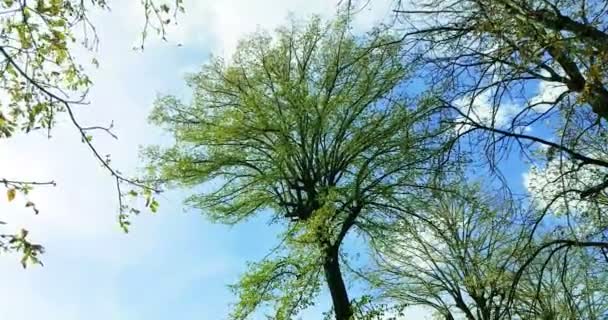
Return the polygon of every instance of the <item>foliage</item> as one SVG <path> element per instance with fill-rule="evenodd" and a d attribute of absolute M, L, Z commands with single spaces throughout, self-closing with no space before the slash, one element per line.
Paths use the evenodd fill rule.
<path fill-rule="evenodd" d="M 284 240 L 272 256 L 253 266 L 235 288 L 240 300 L 232 316 L 235 320 L 245 318 L 264 302 L 273 305 L 276 319 L 289 318 L 312 303 L 319 289 L 319 277 L 323 275 L 330 290 L 336 319 L 349 319 L 353 312 L 340 267 L 341 244 L 353 229 L 364 233 L 380 224 L 389 223 L 397 213 L 391 205 L 419 189 L 431 161 L 433 149 L 441 144 L 437 131 L 444 129 L 431 120 L 430 111 L 422 107 L 414 111 L 401 88 L 407 79 L 407 68 L 401 63 L 400 46 L 390 34 L 375 30 L 363 36 L 352 36 L 347 16 L 327 24 L 316 18 L 304 26 L 295 22 L 291 26 L 278 29 L 275 34 L 257 33 L 242 41 L 230 62 L 215 58 L 204 65 L 201 72 L 190 77 L 188 82 L 194 91 L 193 102 L 186 104 L 171 96 L 160 98 L 150 119 L 175 136 L 176 143 L 168 148 L 152 147 L 146 151 L 155 178 L 167 185 L 190 188 L 203 185 L 202 192 L 191 195 L 186 202 L 215 221 L 231 224 L 238 223 L 263 212 L 271 212 L 273 221 L 285 224 Z"/>
<path fill-rule="evenodd" d="M 561 234 L 559 244 L 550 240 L 536 244 L 539 250 L 532 260 L 548 254 L 561 255 L 570 250 L 581 250 L 579 243 L 595 244 L 594 248 L 606 248 L 608 232 L 605 211 L 606 188 L 608 184 L 606 177 L 606 126 L 608 105 L 606 84 L 606 1 L 534 0 L 458 0 L 454 1 L 430 0 L 418 2 L 397 1 L 398 24 L 406 29 L 402 39 L 425 65 L 421 72 L 438 107 L 443 109 L 443 121 L 454 126 L 449 158 L 466 151 L 474 161 L 474 170 L 488 169 L 499 178 L 505 189 L 518 189 L 507 182 L 501 170 L 516 150 L 532 169 L 526 180 L 528 210 L 536 212 L 528 238 L 540 241 L 542 225 L 549 226 L 555 234 Z"/>
<path fill-rule="evenodd" d="M 427 76 L 446 111 L 453 114 L 453 124 L 461 126 L 458 138 L 468 135 L 485 136 L 479 140 L 492 168 L 516 145 L 539 168 L 553 160 L 560 162 L 560 175 L 571 175 L 559 183 L 569 185 L 574 180 L 581 180 L 577 171 L 596 172 L 594 182 L 587 182 L 583 189 L 569 190 L 560 189 L 560 196 L 569 196 L 592 200 L 608 185 L 602 175 L 606 165 L 602 138 L 605 134 L 605 112 L 608 108 L 607 92 L 604 86 L 606 75 L 601 66 L 606 65 L 605 52 L 606 33 L 605 8 L 602 1 L 534 0 L 510 1 L 461 0 L 455 1 L 433 0 L 412 4 L 399 3 L 404 7 L 396 12 L 412 26 L 403 37 L 404 41 L 412 44 L 426 64 Z M 529 135 L 530 129 L 535 127 L 554 134 L 549 138 L 539 133 Z M 538 94 L 534 96 L 534 86 L 538 86 Z"/>
<path fill-rule="evenodd" d="M 96 159 L 116 180 L 120 205 L 120 214 L 119 219 L 123 228 L 128 226 L 127 215 L 138 210 L 129 208 L 123 200 L 126 193 L 120 190 L 122 184 L 145 193 L 149 199 L 156 188 L 151 184 L 126 177 L 111 165 L 109 156 L 103 156 L 92 142 L 94 132 L 100 131 L 116 137 L 111 131 L 112 125 L 106 127 L 81 125 L 72 106 L 85 103 L 86 95 L 92 83 L 81 63 L 72 53 L 78 41 L 87 50 L 94 51 L 98 43 L 95 27 L 90 18 L 91 11 L 99 9 L 108 11 L 110 3 L 105 0 L 79 1 L 72 0 L 1 0 L 0 8 L 0 139 L 7 139 L 20 132 L 28 133 L 33 130 L 46 130 L 49 138 L 57 117 L 66 114 L 79 133 L 79 137 L 89 148 Z M 150 30 L 156 30 L 164 39 L 164 28 L 179 11 L 183 10 L 182 0 L 175 0 L 173 7 L 164 4 L 158 5 L 155 0 L 140 0 L 146 19 L 142 34 L 143 40 Z M 9 181 L 3 178 L 10 200 L 16 196 L 16 191 L 25 193 L 33 187 L 39 185 L 55 185 L 55 182 L 41 182 Z M 3 246 L 4 249 L 18 249 L 28 256 L 31 250 L 42 253 L 42 246 Z M 13 239 L 26 239 L 18 235 L 12 236 L 4 235 Z M 92 64 L 98 65 L 97 59 L 93 59 Z M 32 207 L 38 212 L 32 202 Z"/>
<path fill-rule="evenodd" d="M 507 92 L 511 92 L 523 82 L 541 80 L 564 85 L 564 93 L 550 101 L 539 101 L 525 109 L 518 115 L 522 118 L 543 108 L 550 108 L 572 94 L 577 94 L 577 105 L 588 105 L 597 116 L 604 118 L 607 110 L 604 66 L 607 58 L 605 54 L 608 35 L 604 32 L 606 25 L 605 17 L 606 9 L 602 1 L 540 0 L 501 0 L 497 1 L 481 0 L 429 0 L 416 3 L 398 2 L 404 9 L 396 10 L 400 17 L 412 23 L 404 37 L 404 41 L 413 42 L 420 49 L 424 49 L 424 60 L 434 65 L 438 77 L 448 76 L 453 95 L 477 95 L 493 89 L 495 105 L 508 101 Z"/>
<path fill-rule="evenodd" d="M 421 203 L 412 207 L 422 218 L 415 223 L 407 220 L 395 225 L 393 230 L 386 233 L 376 242 L 379 255 L 378 268 L 370 280 L 384 290 L 386 297 L 398 304 L 424 305 L 434 310 L 441 319 L 465 318 L 469 320 L 494 319 L 603 319 L 608 313 L 606 301 L 608 292 L 603 284 L 608 274 L 602 264 L 602 245 L 595 246 L 579 243 L 562 251 L 554 246 L 550 252 L 538 251 L 546 242 L 560 242 L 559 234 L 552 233 L 550 228 L 543 227 L 531 238 L 538 213 L 524 209 L 520 202 L 491 199 L 483 194 L 479 188 L 463 187 L 458 194 L 443 194 L 434 198 L 422 199 Z"/>

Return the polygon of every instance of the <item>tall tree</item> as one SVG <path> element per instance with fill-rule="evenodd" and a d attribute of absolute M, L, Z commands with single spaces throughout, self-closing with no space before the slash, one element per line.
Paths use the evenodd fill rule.
<path fill-rule="evenodd" d="M 341 17 L 334 22 L 325 23 L 316 18 L 304 26 L 297 23 L 277 30 L 274 36 L 258 33 L 241 41 L 232 59 L 227 62 L 217 57 L 204 65 L 201 72 L 190 77 L 188 82 L 195 92 L 191 103 L 185 104 L 171 96 L 160 98 L 150 119 L 174 135 L 175 144 L 167 148 L 154 147 L 146 151 L 154 177 L 167 185 L 194 187 L 202 184 L 204 191 L 190 196 L 186 202 L 215 221 L 233 224 L 267 211 L 284 226 L 283 241 L 269 257 L 253 265 L 234 288 L 240 298 L 231 318 L 245 319 L 263 304 L 274 304 L 275 319 L 288 319 L 313 302 L 323 278 L 330 291 L 336 320 L 352 319 L 353 311 L 343 273 L 341 253 L 347 235 L 355 231 L 365 232 L 387 222 L 396 214 L 391 204 L 415 190 L 428 172 L 429 150 L 440 142 L 433 139 L 435 127 L 433 121 L 417 122 L 425 118 L 423 107 L 414 113 L 403 93 L 408 69 L 401 62 L 399 44 L 388 34 L 375 30 L 363 36 L 352 35 L 347 17 Z"/>
<path fill-rule="evenodd" d="M 84 125 L 79 121 L 74 107 L 86 101 L 86 94 L 92 83 L 84 71 L 82 59 L 75 58 L 71 51 L 78 40 L 86 50 L 94 51 L 98 43 L 95 26 L 89 17 L 91 11 L 97 9 L 108 10 L 111 2 L 103 0 L 79 1 L 75 0 L 1 0 L 0 5 L 0 95 L 6 98 L 0 106 L 0 139 L 7 139 L 19 132 L 28 133 L 33 130 L 47 130 L 49 138 L 56 118 L 66 114 L 70 123 L 78 130 L 79 138 L 87 145 L 98 162 L 115 178 L 120 206 L 120 222 L 125 229 L 128 224 L 127 215 L 132 212 L 123 199 L 128 192 L 123 188 L 131 187 L 130 195 L 142 191 L 149 200 L 155 188 L 150 184 L 127 177 L 110 164 L 110 159 L 97 150 L 91 139 L 96 132 L 108 133 L 114 137 L 112 126 Z M 142 33 L 142 40 L 154 29 L 164 38 L 164 28 L 179 11 L 183 10 L 182 0 L 174 0 L 171 6 L 152 0 L 140 0 L 145 20 Z M 27 231 L 23 230 L 18 235 L 0 234 L 0 250 L 17 250 L 24 253 L 22 263 L 39 262 L 38 256 L 43 250 L 42 246 L 33 244 L 26 239 Z M 55 181 L 24 181 L 14 177 L 7 177 L 0 173 L 0 182 L 6 189 L 6 196 L 10 202 L 20 193 L 26 195 L 35 186 L 55 185 Z M 38 212 L 34 202 L 27 202 L 27 206 Z M 93 58 L 93 64 L 99 63 Z"/>
<path fill-rule="evenodd" d="M 501 177 L 500 166 L 516 149 L 533 168 L 528 184 L 532 198 L 530 204 L 536 206 L 542 214 L 534 221 L 538 224 L 555 219 L 568 219 L 571 226 L 562 230 L 572 242 L 560 248 L 565 251 L 580 240 L 608 244 L 608 226 L 605 213 L 608 164 L 606 160 L 606 125 L 608 105 L 606 98 L 606 49 L 606 1 L 532 0 L 429 0 L 420 2 L 397 1 L 397 19 L 405 29 L 402 39 L 407 46 L 417 52 L 419 61 L 425 62 L 423 75 L 438 98 L 436 103 L 444 108 L 447 122 L 456 125 L 453 146 L 470 151 L 476 159 Z"/>
<path fill-rule="evenodd" d="M 607 299 L 608 293 L 604 284 L 608 274 L 603 266 L 601 250 L 588 250 L 581 241 L 562 251 L 552 246 L 551 251 L 538 251 L 545 243 L 554 242 L 564 243 L 558 234 L 552 232 L 552 228 L 543 225 L 533 239 L 527 239 L 531 229 L 536 227 L 533 222 L 538 214 L 513 200 L 500 200 L 488 196 L 478 188 L 463 187 L 456 193 L 444 193 L 421 199 L 419 203 L 411 203 L 408 210 L 412 210 L 422 218 L 413 223 L 409 219 L 393 225 L 393 229 L 385 228 L 375 244 L 379 254 L 377 259 L 379 268 L 370 280 L 384 290 L 385 294 L 392 302 L 410 305 L 422 305 L 430 308 L 443 319 L 493 320 L 512 319 L 601 319 L 608 315 Z"/>

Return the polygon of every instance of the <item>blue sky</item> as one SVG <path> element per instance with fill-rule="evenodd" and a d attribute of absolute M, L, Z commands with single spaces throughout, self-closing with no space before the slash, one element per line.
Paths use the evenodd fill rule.
<path fill-rule="evenodd" d="M 18 179 L 56 180 L 57 188 L 37 188 L 27 200 L 21 197 L 10 203 L 0 196 L 0 213 L 10 228 L 28 228 L 32 239 L 45 245 L 47 252 L 43 257 L 44 267 L 21 268 L 17 257 L 1 256 L 0 273 L 3 279 L 0 294 L 0 319 L 32 320 L 36 319 L 89 320 L 106 319 L 224 319 L 234 298 L 227 288 L 246 269 L 246 262 L 260 259 L 275 242 L 275 231 L 261 219 L 233 227 L 211 224 L 198 214 L 183 209 L 181 193 L 164 193 L 160 199 L 161 207 L 156 215 L 145 214 L 134 219 L 131 233 L 123 235 L 116 222 L 117 201 L 113 182 L 94 160 L 64 117 L 55 129 L 51 141 L 39 132 L 0 141 L 0 164 L 2 177 Z M 103 152 L 112 154 L 113 163 L 126 172 L 136 172 L 139 146 L 162 141 L 166 137 L 145 122 L 156 95 L 166 93 L 188 96 L 183 79 L 184 73 L 196 70 L 211 54 L 226 55 L 233 51 L 239 37 L 260 27 L 270 29 L 283 22 L 290 11 L 301 17 L 314 13 L 330 16 L 335 12 L 336 0 L 255 1 L 239 0 L 210 1 L 186 1 L 187 12 L 178 25 L 170 28 L 168 44 L 150 38 L 144 52 L 136 52 L 131 49 L 138 42 L 143 20 L 137 0 L 121 8 L 116 0 L 112 12 L 95 13 L 101 44 L 95 55 L 102 65 L 91 73 L 95 85 L 89 94 L 90 106 L 78 107 L 77 113 L 84 124 L 107 125 L 113 120 L 119 140 L 98 136 L 95 141 Z M 387 4 L 380 1 L 362 13 L 356 25 L 362 30 L 389 14 Z M 302 319 L 320 319 L 320 311 L 325 311 L 326 302 L 302 315 Z M 42 212 L 37 217 L 23 206 L 28 199 L 34 201 Z M 78 56 L 87 62 L 92 57 L 82 53 Z"/>

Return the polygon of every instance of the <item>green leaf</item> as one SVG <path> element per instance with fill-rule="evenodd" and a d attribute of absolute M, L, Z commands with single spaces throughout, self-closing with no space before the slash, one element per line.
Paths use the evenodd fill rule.
<path fill-rule="evenodd" d="M 155 199 L 153 199 L 150 204 L 149 207 L 152 213 L 156 213 L 158 209 L 159 204 L 158 203 Z"/>

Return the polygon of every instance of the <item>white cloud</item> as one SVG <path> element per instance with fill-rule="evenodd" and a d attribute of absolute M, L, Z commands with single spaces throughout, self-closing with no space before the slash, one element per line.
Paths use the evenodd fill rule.
<path fill-rule="evenodd" d="M 23 205 L 26 200 L 20 195 L 10 204 L 3 194 L 0 198 L 1 220 L 8 222 L 11 229 L 28 228 L 32 239 L 45 245 L 47 252 L 41 257 L 46 266 L 21 270 L 18 257 L 0 255 L 0 272 L 5 280 L 0 295 L 0 319 L 126 319 L 120 295 L 129 286 L 129 280 L 121 281 L 122 273 L 143 273 L 153 280 L 150 266 L 165 258 L 168 269 L 179 259 L 184 259 L 182 251 L 163 244 L 165 240 L 184 247 L 184 240 L 179 235 L 198 221 L 203 222 L 202 218 L 167 214 L 171 211 L 181 212 L 179 197 L 163 198 L 159 217 L 146 216 L 135 219 L 132 232 L 126 235 L 121 232 L 116 221 L 117 199 L 113 181 L 95 160 L 63 114 L 49 141 L 42 132 L 0 140 L 0 177 L 28 180 L 56 180 L 57 187 L 37 187 L 29 197 L 41 211 L 37 217 Z M 90 94 L 91 106 L 78 106 L 74 109 L 84 125 L 107 125 L 114 119 L 118 141 L 104 135 L 96 136 L 94 140 L 102 153 L 112 153 L 114 164 L 132 174 L 138 164 L 137 151 L 139 145 L 153 142 L 159 135 L 145 123 L 156 92 L 169 91 L 183 86 L 182 75 L 176 72 L 188 62 L 181 59 L 177 48 L 160 45 L 143 53 L 131 51 L 132 41 L 141 26 L 118 18 L 122 15 L 109 14 L 96 20 L 102 42 L 98 56 L 102 64 L 100 68 L 91 72 L 95 84 Z M 153 282 L 147 287 L 160 298 L 175 294 L 180 285 L 192 284 L 192 268 L 182 268 L 165 282 Z M 231 254 L 209 250 L 207 263 L 197 263 L 199 277 L 215 277 L 231 271 L 226 262 Z M 216 240 L 197 237 L 199 246 L 218 246 Z M 226 294 L 224 287 L 214 287 L 218 295 Z M 143 270 L 128 270 L 134 264 L 139 264 Z"/>
<path fill-rule="evenodd" d="M 594 186 L 606 176 L 606 170 L 588 166 L 579 167 L 579 164 L 565 159 L 559 159 L 559 155 L 555 155 L 542 166 L 530 166 L 527 172 L 523 173 L 522 180 L 525 189 L 530 195 L 534 205 L 540 210 L 544 210 L 549 206 L 549 215 L 556 217 L 566 217 L 579 219 L 572 231 L 578 236 L 583 237 L 597 231 L 597 222 L 589 217 L 595 217 L 598 212 L 602 212 L 608 209 L 605 205 L 581 198 L 579 192 L 571 192 L 575 190 L 586 190 Z M 539 150 L 548 153 L 550 149 L 544 147 Z M 564 190 L 572 191 L 564 194 Z"/>
<path fill-rule="evenodd" d="M 428 320 L 433 319 L 432 312 L 430 309 L 422 306 L 410 306 L 405 309 L 402 317 L 397 319 L 402 319 L 404 320 L 409 319 Z"/>
<path fill-rule="evenodd" d="M 536 112 L 541 113 L 545 112 L 551 108 L 556 103 L 554 103 L 562 94 L 568 90 L 566 86 L 561 83 L 544 81 L 540 81 L 537 90 L 537 94 L 530 100 L 529 105 L 534 107 L 533 108 Z"/>
<path fill-rule="evenodd" d="M 493 90 L 486 90 L 473 99 L 469 96 L 461 97 L 454 102 L 454 106 L 458 108 L 474 121 L 489 126 L 493 126 L 497 128 L 503 128 L 511 125 L 511 122 L 518 113 L 523 109 L 521 105 L 509 102 L 502 102 L 498 107 L 493 103 Z M 537 93 L 525 103 L 526 105 L 531 106 L 535 113 L 544 113 L 551 108 L 558 97 L 567 91 L 567 87 L 560 83 L 540 81 L 537 88 Z M 521 129 L 525 132 L 530 132 L 533 130 L 529 125 Z M 458 130 L 466 130 L 469 126 L 464 126 Z"/>
<path fill-rule="evenodd" d="M 497 107 L 493 105 L 493 96 L 491 91 L 487 90 L 473 98 L 469 96 L 460 98 L 454 101 L 454 106 L 458 108 L 472 120 L 461 119 L 466 122 L 473 121 L 485 125 L 500 128 L 510 125 L 510 122 L 520 109 L 517 105 L 510 103 L 502 103 Z M 467 131 L 471 126 L 464 124 L 457 129 L 460 131 Z"/>
<path fill-rule="evenodd" d="M 292 0 L 288 1 L 262 0 L 255 1 L 235 0 L 214 1 L 210 0 L 185 1 L 186 12 L 178 18 L 178 24 L 171 24 L 167 29 L 170 42 L 182 44 L 186 47 L 191 46 L 211 45 L 213 54 L 226 57 L 231 55 L 234 51 L 240 38 L 259 29 L 272 30 L 287 21 L 288 15 L 293 14 L 298 18 L 305 18 L 312 15 L 320 15 L 325 18 L 332 18 L 336 13 L 340 1 L 334 0 Z M 369 2 L 355 17 L 353 25 L 357 31 L 365 31 L 375 24 L 389 18 L 395 1 L 387 0 Z M 133 19 L 143 25 L 143 17 L 139 6 L 131 5 L 130 12 Z"/>

